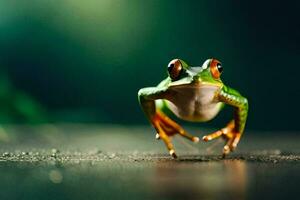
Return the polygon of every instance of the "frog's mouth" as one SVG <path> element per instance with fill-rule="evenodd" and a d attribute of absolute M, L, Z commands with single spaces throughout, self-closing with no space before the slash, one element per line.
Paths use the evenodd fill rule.
<path fill-rule="evenodd" d="M 170 87 L 179 88 L 183 88 L 187 87 L 192 88 L 198 88 L 202 86 L 218 86 L 219 84 L 207 82 L 203 81 L 199 79 L 193 80 L 193 79 L 189 81 L 182 81 L 174 82 L 170 84 Z"/>
<path fill-rule="evenodd" d="M 173 81 L 170 85 L 170 87 L 179 88 L 188 88 L 186 87 L 193 88 L 197 88 L 207 86 L 211 86 L 220 87 L 223 85 L 220 83 L 214 83 L 201 80 L 199 77 L 195 78 L 190 78 L 192 77 L 185 79 L 184 79 L 174 82 Z"/>

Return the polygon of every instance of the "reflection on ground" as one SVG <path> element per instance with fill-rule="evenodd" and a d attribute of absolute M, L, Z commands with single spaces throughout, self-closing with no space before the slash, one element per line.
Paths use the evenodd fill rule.
<path fill-rule="evenodd" d="M 59 126 L 47 125 L 36 127 L 19 127 L 13 126 L 0 128 L 0 199 L 38 199 L 51 200 L 70 199 L 74 200 L 89 199 L 217 199 L 281 199 L 298 197 L 299 172 L 300 166 L 299 136 L 285 134 L 284 139 L 281 134 L 269 136 L 261 134 L 257 138 L 249 134 L 241 143 L 237 152 L 230 155 L 225 159 L 221 159 L 219 152 L 221 146 L 214 146 L 203 144 L 190 144 L 186 147 L 179 142 L 175 143 L 180 159 L 174 160 L 168 155 L 164 146 L 160 141 L 155 141 L 152 129 L 128 127 L 70 126 Z"/>

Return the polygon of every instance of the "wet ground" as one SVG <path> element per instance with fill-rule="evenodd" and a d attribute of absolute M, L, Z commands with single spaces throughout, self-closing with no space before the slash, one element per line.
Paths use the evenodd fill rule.
<path fill-rule="evenodd" d="M 35 127 L 15 126 L 8 126 L 0 127 L 0 178 L 0 199 L 159 199 L 286 199 L 299 197 L 300 171 L 300 133 L 255 133 L 247 132 L 242 139 L 237 151 L 223 160 L 220 154 L 223 143 L 222 139 L 214 142 L 194 144 L 179 137 L 174 138 L 175 146 L 179 157 L 176 161 L 168 155 L 161 141 L 155 141 L 153 130 L 148 127 L 125 127 L 86 125 L 44 125 Z M 196 129 L 190 128 L 190 132 L 203 136 L 207 131 L 200 132 Z"/>

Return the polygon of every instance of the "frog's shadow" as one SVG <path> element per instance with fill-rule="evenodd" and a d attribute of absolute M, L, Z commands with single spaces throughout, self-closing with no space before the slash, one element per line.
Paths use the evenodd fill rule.
<path fill-rule="evenodd" d="M 221 155 L 182 155 L 177 158 L 173 160 L 176 162 L 204 162 L 215 161 L 219 161 L 228 159 L 229 158 L 225 158 Z"/>
<path fill-rule="evenodd" d="M 241 156 L 227 156 L 225 157 L 221 155 L 180 155 L 176 158 L 168 157 L 158 159 L 160 160 L 158 161 L 169 162 L 183 163 L 186 162 L 210 162 L 215 161 L 215 162 L 219 161 L 234 160 L 243 160 L 243 157 Z"/>

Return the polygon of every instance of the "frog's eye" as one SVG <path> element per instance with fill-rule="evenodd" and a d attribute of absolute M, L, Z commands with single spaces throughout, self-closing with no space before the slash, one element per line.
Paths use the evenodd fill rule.
<path fill-rule="evenodd" d="M 183 68 L 182 64 L 179 59 L 175 59 L 171 61 L 168 65 L 168 72 L 170 77 L 173 81 L 178 80 L 183 70 Z"/>
<path fill-rule="evenodd" d="M 219 79 L 223 70 L 222 64 L 217 60 L 216 59 L 212 59 L 211 63 L 210 64 L 210 70 L 212 75 L 215 79 Z"/>

